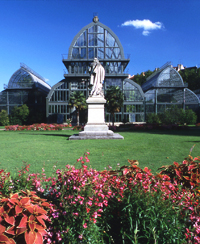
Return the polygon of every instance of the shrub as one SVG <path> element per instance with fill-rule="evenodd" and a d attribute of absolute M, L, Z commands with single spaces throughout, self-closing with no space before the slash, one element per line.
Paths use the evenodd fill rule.
<path fill-rule="evenodd" d="M 10 117 L 10 124 L 14 125 L 18 124 L 19 125 L 27 124 L 26 123 L 29 113 L 29 109 L 27 105 L 25 104 L 19 107 L 15 106 L 11 112 Z"/>
<path fill-rule="evenodd" d="M 148 113 L 147 115 L 146 122 L 152 124 L 160 124 L 161 122 L 160 117 L 159 119 L 159 115 L 152 113 Z"/>
<path fill-rule="evenodd" d="M 195 112 L 191 109 L 186 109 L 185 112 L 184 123 L 186 123 L 188 125 L 192 124 L 193 126 L 195 124 L 197 120 L 197 116 Z"/>
<path fill-rule="evenodd" d="M 49 130 L 47 131 L 54 130 L 63 130 L 63 128 L 67 127 L 71 127 L 71 123 L 70 125 L 54 124 L 46 124 L 42 123 L 40 124 L 35 124 L 27 126 L 14 125 L 6 126 L 5 127 L 6 130 L 9 131 L 17 131 L 15 130 L 19 131 L 26 130 L 31 131 L 29 130 L 34 131 L 32 130 L 37 131 L 44 131 Z"/>
<path fill-rule="evenodd" d="M 9 125 L 9 117 L 6 110 L 1 110 L 0 115 L 0 125 L 4 126 Z"/>
<path fill-rule="evenodd" d="M 193 110 L 189 109 L 184 110 L 181 108 L 176 107 L 178 106 L 173 106 L 165 110 L 165 112 L 159 114 L 149 113 L 147 116 L 147 123 L 161 123 L 166 125 L 173 124 L 182 125 L 187 124 L 187 125 L 191 124 L 195 124 L 197 120 L 197 116 L 195 112 Z"/>

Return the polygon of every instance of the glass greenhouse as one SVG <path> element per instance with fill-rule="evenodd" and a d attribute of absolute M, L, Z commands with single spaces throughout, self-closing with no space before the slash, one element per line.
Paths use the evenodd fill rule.
<path fill-rule="evenodd" d="M 172 67 L 171 63 L 167 63 L 147 78 L 147 80 L 142 86 L 143 91 L 145 92 L 146 106 L 146 113 L 153 113 L 151 112 L 158 113 L 163 112 L 169 107 L 173 105 L 184 109 L 189 108 L 196 110 L 199 106 L 199 100 L 196 94 L 187 88 L 187 84 L 184 83 L 182 78 L 178 72 Z"/>
<path fill-rule="evenodd" d="M 124 73 L 125 70 L 130 60 L 125 58 L 123 48 L 118 38 L 111 29 L 99 22 L 97 15 L 93 20 L 93 22 L 83 28 L 79 32 L 74 38 L 69 48 L 67 57 L 63 56 L 63 63 L 67 70 L 63 80 L 59 82 L 54 86 L 52 88 L 47 97 L 47 117 L 49 122 L 64 121 L 69 118 L 76 118 L 73 114 L 73 109 L 68 105 L 69 101 L 70 93 L 74 91 L 82 91 L 87 98 L 90 92 L 89 81 L 90 76 L 89 71 L 90 65 L 95 57 L 97 57 L 105 69 L 104 92 L 105 93 L 107 88 L 112 85 L 119 86 L 124 93 L 125 98 L 124 105 L 119 113 L 115 113 L 115 121 L 120 122 L 124 120 L 132 122 L 137 121 L 144 121 L 144 94 L 140 86 L 131 80 L 127 79 L 128 75 Z M 110 114 L 106 112 L 106 117 L 105 115 L 106 122 L 110 122 L 111 118 Z M 82 123 L 87 122 L 87 114 L 83 119 Z"/>
<path fill-rule="evenodd" d="M 19 69 L 12 75 L 5 90 L 0 93 L 0 110 L 4 109 L 10 114 L 12 110 L 15 106 L 20 106 L 26 104 L 29 108 L 30 112 L 36 116 L 37 114 L 41 114 L 45 115 L 45 111 L 46 107 L 45 105 L 46 101 L 45 99 L 51 88 L 40 75 L 35 72 L 26 65 L 25 64 L 21 64 Z"/>

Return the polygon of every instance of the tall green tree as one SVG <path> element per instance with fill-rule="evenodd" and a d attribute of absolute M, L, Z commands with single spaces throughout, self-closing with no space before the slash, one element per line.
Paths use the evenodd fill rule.
<path fill-rule="evenodd" d="M 193 91 L 196 90 L 200 89 L 200 68 L 197 68 L 195 67 L 191 69 L 187 69 L 187 68 L 183 70 L 179 71 L 179 74 L 182 76 L 184 83 L 188 83 L 188 88 Z"/>
<path fill-rule="evenodd" d="M 8 114 L 6 110 L 1 110 L 0 115 L 0 125 L 4 126 L 9 125 L 9 118 Z"/>
<path fill-rule="evenodd" d="M 80 110 L 83 110 L 87 108 L 86 99 L 83 93 L 84 92 L 78 91 L 73 91 L 75 92 L 71 93 L 69 101 L 69 105 L 71 106 L 75 106 L 76 107 L 77 117 L 77 125 L 79 125 L 79 116 Z"/>
<path fill-rule="evenodd" d="M 17 125 L 15 124 L 22 125 L 26 124 L 28 117 L 29 113 L 29 109 L 27 105 L 25 104 L 19 107 L 15 106 L 11 112 L 10 117 L 10 124 L 13 125 Z"/>
<path fill-rule="evenodd" d="M 112 117 L 112 123 L 114 127 L 115 117 L 116 116 L 114 116 L 116 112 L 120 112 L 121 108 L 123 105 L 123 94 L 119 86 L 109 86 L 107 90 L 106 91 L 105 98 L 107 101 L 106 105 L 107 111 L 107 112 L 111 113 Z"/>
<path fill-rule="evenodd" d="M 133 79 L 133 81 L 140 85 L 141 87 L 146 81 L 146 79 L 155 71 L 151 71 L 149 70 L 145 72 L 143 72 L 140 74 L 136 74 Z"/>

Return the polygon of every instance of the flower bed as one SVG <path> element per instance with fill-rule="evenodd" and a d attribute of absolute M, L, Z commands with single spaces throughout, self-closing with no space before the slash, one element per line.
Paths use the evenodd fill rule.
<path fill-rule="evenodd" d="M 153 175 L 147 167 L 143 169 L 139 168 L 137 160 L 128 160 L 129 165 L 118 167 L 114 170 L 110 168 L 100 171 L 90 168 L 89 151 L 75 163 L 82 166 L 78 168 L 72 165 L 66 165 L 65 169 L 57 169 L 51 177 L 47 178 L 43 167 L 42 174 L 29 172 L 30 165 L 26 165 L 19 171 L 17 176 L 12 177 L 2 169 L 0 173 L 1 198 L 0 203 L 0 242 L 9 243 L 25 243 L 29 244 L 48 243 L 162 243 L 200 243 L 200 206 L 199 201 L 200 193 L 200 157 L 188 157 L 180 165 L 176 162 L 172 165 L 162 167 L 160 173 Z"/>
<path fill-rule="evenodd" d="M 8 131 L 20 131 L 24 130 L 31 131 L 37 130 L 38 131 L 55 130 L 62 130 L 64 128 L 70 128 L 73 126 L 70 124 L 65 124 L 67 125 L 59 124 L 46 124 L 42 123 L 40 124 L 27 125 L 21 126 L 19 125 L 15 125 L 5 126 L 5 129 Z"/>

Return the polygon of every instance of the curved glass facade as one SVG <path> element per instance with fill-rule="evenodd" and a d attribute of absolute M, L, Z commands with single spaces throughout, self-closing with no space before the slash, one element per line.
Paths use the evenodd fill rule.
<path fill-rule="evenodd" d="M 98 25 L 94 25 L 85 30 L 77 39 L 70 53 L 72 59 L 93 59 L 96 57 L 99 59 L 120 59 L 121 57 L 121 53 L 120 48 L 116 40 L 108 30 L 106 30 L 100 26 Z"/>
<path fill-rule="evenodd" d="M 181 108 L 192 108 L 195 110 L 199 105 L 199 100 L 195 93 L 194 93 L 186 87 L 181 76 L 172 66 L 168 63 L 160 69 L 155 72 L 149 77 L 147 79 L 146 83 L 143 84 L 142 87 L 145 92 L 146 102 L 146 112 L 149 113 L 155 112 L 156 113 L 164 112 L 166 108 L 171 107 L 169 106 L 175 105 Z"/>
<path fill-rule="evenodd" d="M 15 106 L 20 106 L 26 104 L 29 108 L 30 116 L 35 117 L 35 123 L 39 121 L 38 115 L 40 116 L 42 121 L 45 121 L 46 97 L 51 88 L 39 75 L 24 64 L 21 64 L 21 68 L 16 71 L 11 77 L 9 81 L 6 89 L 0 93 L 0 110 L 4 109 L 10 114 L 12 110 Z"/>
<path fill-rule="evenodd" d="M 32 87 L 34 84 L 34 82 L 30 74 L 25 70 L 21 68 L 22 69 L 20 69 L 14 73 L 10 79 L 8 84 L 8 88 L 12 89 L 17 88 L 32 88 Z"/>
<path fill-rule="evenodd" d="M 129 76 L 124 71 L 129 62 L 129 59 L 125 59 L 123 48 L 117 36 L 107 27 L 94 18 L 93 22 L 83 28 L 79 32 L 74 38 L 69 48 L 68 57 L 67 59 L 63 58 L 63 62 L 67 70 L 65 76 L 64 74 L 65 79 L 55 85 L 51 90 L 47 98 L 48 109 L 47 114 L 49 121 L 55 121 L 60 119 L 64 121 L 67 119 L 72 117 L 75 122 L 75 115 L 74 110 L 70 108 L 68 104 L 70 93 L 76 90 L 83 92 L 86 98 L 88 97 L 90 92 L 89 81 L 90 77 L 89 68 L 91 63 L 95 57 L 97 57 L 105 69 L 105 78 L 103 86 L 104 92 L 105 94 L 107 88 L 112 85 L 119 86 L 126 96 L 128 105 L 136 103 L 135 101 L 130 99 L 133 94 L 139 98 L 139 96 L 132 81 L 124 83 L 124 80 Z M 115 121 L 121 122 L 123 119 L 130 120 L 127 112 L 124 113 L 124 107 L 122 107 L 121 112 L 115 114 Z M 107 122 L 111 122 L 111 116 L 107 111 L 105 117 Z M 88 122 L 83 119 L 81 123 Z M 87 121 L 87 116 L 83 115 L 83 116 Z M 139 102 L 143 101 L 141 98 Z"/>

